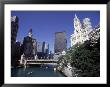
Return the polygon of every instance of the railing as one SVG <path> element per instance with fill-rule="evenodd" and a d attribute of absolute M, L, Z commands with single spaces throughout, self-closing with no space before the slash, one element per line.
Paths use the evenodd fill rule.
<path fill-rule="evenodd" d="M 34 60 L 33 58 L 33 60 L 31 59 L 32 60 L 23 60 L 24 62 L 23 62 L 19 64 L 24 64 L 25 62 L 25 61 L 26 61 L 26 65 L 27 64 L 48 64 L 49 63 L 50 64 L 57 63 L 58 60 L 52 59 L 38 59 Z M 21 60 L 17 60 L 20 62 Z"/>
<path fill-rule="evenodd" d="M 57 61 L 59 60 L 51 59 L 35 59 L 37 60 L 32 59 L 30 60 L 26 60 L 29 61 Z"/>

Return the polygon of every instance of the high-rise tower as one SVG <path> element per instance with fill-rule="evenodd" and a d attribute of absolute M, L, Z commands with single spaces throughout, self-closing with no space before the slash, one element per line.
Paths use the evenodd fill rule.
<path fill-rule="evenodd" d="M 17 56 L 19 53 L 17 53 L 18 51 L 18 49 L 16 49 L 18 45 L 16 44 L 16 40 L 18 29 L 18 23 L 19 21 L 17 16 L 12 16 L 11 19 L 11 66 L 15 66 L 17 63 L 16 64 L 17 58 L 15 58 L 19 56 Z M 18 54 L 16 55 L 16 53 Z"/>
<path fill-rule="evenodd" d="M 56 32 L 55 34 L 55 38 L 54 51 L 56 53 L 61 53 L 62 51 L 66 51 L 67 47 L 67 43 L 66 34 L 65 32 Z"/>
<path fill-rule="evenodd" d="M 18 21 L 19 21 L 17 16 L 12 16 L 11 19 L 11 47 L 16 41 L 16 40 L 18 29 Z"/>

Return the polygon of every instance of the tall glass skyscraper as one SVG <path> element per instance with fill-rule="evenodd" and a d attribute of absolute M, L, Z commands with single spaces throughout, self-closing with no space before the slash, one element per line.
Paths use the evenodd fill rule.
<path fill-rule="evenodd" d="M 56 32 L 55 34 L 55 38 L 54 51 L 56 53 L 62 53 L 62 51 L 66 51 L 67 47 L 67 41 L 66 36 L 66 32 L 65 31 L 63 32 Z"/>

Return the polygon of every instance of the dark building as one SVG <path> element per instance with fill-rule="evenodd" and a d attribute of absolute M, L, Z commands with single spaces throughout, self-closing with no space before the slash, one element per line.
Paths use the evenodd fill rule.
<path fill-rule="evenodd" d="M 18 48 L 18 43 L 16 43 L 16 39 L 18 30 L 18 23 L 19 21 L 17 16 L 13 16 L 12 18 L 11 16 L 11 66 L 13 66 L 11 67 L 16 66 L 16 62 L 18 57 L 17 56 L 15 52 L 19 50 L 16 50 L 17 46 Z"/>
<path fill-rule="evenodd" d="M 37 47 L 36 38 L 35 40 L 32 36 L 32 29 L 30 29 L 28 35 L 29 36 L 24 37 L 23 43 L 22 46 L 23 52 L 25 56 L 26 60 L 27 58 L 30 59 L 28 58 L 34 59 L 34 57 L 37 53 Z"/>
<path fill-rule="evenodd" d="M 19 65 L 18 59 L 19 60 L 21 56 L 21 51 L 20 42 L 16 42 L 13 46 L 14 47 L 13 51 L 12 62 L 12 66 L 15 67 Z"/>
<path fill-rule="evenodd" d="M 26 37 L 24 37 L 23 44 L 23 52 L 26 58 L 28 57 L 32 57 L 33 55 L 33 49 L 32 38 L 28 36 Z"/>
<path fill-rule="evenodd" d="M 18 30 L 18 21 L 19 21 L 17 16 L 13 16 L 12 18 L 11 16 L 11 45 L 13 45 L 16 41 L 17 34 Z"/>
<path fill-rule="evenodd" d="M 66 34 L 65 32 L 56 32 L 55 34 L 55 38 L 54 51 L 56 53 L 61 53 L 62 51 L 66 51 L 67 47 L 67 43 Z"/>

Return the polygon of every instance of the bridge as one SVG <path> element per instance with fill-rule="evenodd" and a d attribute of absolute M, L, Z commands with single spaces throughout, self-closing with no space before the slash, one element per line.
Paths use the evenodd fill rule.
<path fill-rule="evenodd" d="M 28 65 L 32 65 L 39 64 L 55 64 L 59 61 L 58 60 L 52 59 L 35 59 L 37 60 L 34 59 L 32 60 L 19 60 L 20 64 L 22 65 L 23 64 L 24 65 L 26 61 L 27 66 Z"/>

